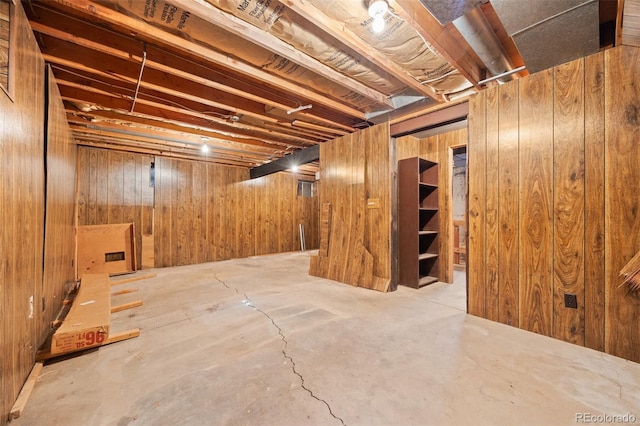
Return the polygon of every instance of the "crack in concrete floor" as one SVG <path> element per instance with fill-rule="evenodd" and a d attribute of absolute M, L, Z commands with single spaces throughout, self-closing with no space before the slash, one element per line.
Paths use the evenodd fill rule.
<path fill-rule="evenodd" d="M 343 426 L 347 426 L 343 419 L 335 414 L 327 401 L 315 395 L 311 389 L 306 386 L 304 377 L 297 369 L 294 359 L 287 353 L 288 341 L 281 328 L 269 314 L 256 306 L 246 293 L 242 293 L 235 287 L 229 285 L 214 274 L 214 278 L 225 287 L 228 289 L 233 290 L 239 295 L 243 295 L 244 297 L 243 303 L 247 306 L 252 308 L 263 315 L 263 316 L 269 320 L 277 331 L 284 344 L 284 348 L 281 351 L 285 359 L 289 360 L 291 364 L 293 373 L 300 378 L 301 387 L 313 398 L 322 403 L 326 406 L 331 416 L 337 420 L 340 421 Z"/>

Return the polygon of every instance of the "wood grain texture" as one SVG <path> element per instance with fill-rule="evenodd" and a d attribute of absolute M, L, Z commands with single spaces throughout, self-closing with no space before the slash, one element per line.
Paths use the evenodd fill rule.
<path fill-rule="evenodd" d="M 474 149 L 473 141 L 483 137 L 487 146 L 495 139 L 493 127 L 500 133 L 512 131 L 519 134 L 517 159 L 519 171 L 519 234 L 518 283 L 520 327 L 636 361 L 640 358 L 639 320 L 640 295 L 620 287 L 619 271 L 640 248 L 639 221 L 640 200 L 633 182 L 639 181 L 637 164 L 640 157 L 639 89 L 636 82 L 640 64 L 639 49 L 623 46 L 565 64 L 519 80 L 518 106 L 520 110 L 517 127 L 509 130 L 501 107 L 496 111 L 491 102 L 492 91 L 503 90 L 505 85 L 485 91 L 471 100 L 469 122 L 471 142 L 469 148 L 469 312 L 488 317 L 493 313 L 478 302 L 478 295 L 485 291 L 485 282 L 479 277 L 473 259 L 488 259 L 491 248 L 490 240 L 485 247 L 474 238 L 489 235 L 489 227 L 476 228 L 480 215 L 491 215 L 492 196 L 483 206 L 483 188 L 490 188 L 489 180 L 493 180 L 490 157 Z M 498 262 L 499 292 L 499 310 L 503 309 L 502 281 L 504 268 L 511 268 L 507 259 Z M 511 203 L 513 196 L 504 191 L 504 179 L 499 177 L 498 204 Z M 578 309 L 569 309 L 564 306 L 564 293 L 577 295 Z M 500 165 L 505 159 L 501 150 L 499 156 Z"/>
<path fill-rule="evenodd" d="M 52 297 L 64 283 L 47 282 L 48 287 L 43 289 L 43 258 L 44 252 L 45 194 L 44 146 L 45 128 L 43 121 L 45 113 L 45 66 L 20 2 L 15 2 L 11 23 L 12 27 L 13 57 L 16 72 L 12 78 L 13 100 L 0 90 L 0 251 L 2 255 L 0 272 L 0 425 L 6 424 L 10 410 L 23 384 L 34 364 L 35 349 L 42 343 L 40 336 L 48 312 L 42 313 L 42 297 Z M 50 172 L 54 181 L 65 172 L 52 163 Z M 62 205 L 51 213 L 54 220 L 67 207 Z M 31 296 L 35 306 L 33 319 L 28 319 Z M 49 246 L 47 262 L 52 262 L 56 252 Z M 62 239 L 65 231 L 61 229 L 60 234 Z"/>
<path fill-rule="evenodd" d="M 520 327 L 547 336 L 552 335 L 553 284 L 553 163 L 553 70 L 547 70 L 520 80 L 520 154 L 519 158 L 520 178 L 520 227 L 519 247 L 520 279 L 519 283 L 520 317 Z"/>
<path fill-rule="evenodd" d="M 519 172 L 518 168 L 519 150 L 519 134 L 518 130 L 519 118 L 519 86 L 516 81 L 499 86 L 498 92 L 499 114 L 498 157 L 498 174 L 497 178 L 499 195 L 498 216 L 498 243 L 500 247 L 498 258 L 499 269 L 498 298 L 499 307 L 498 320 L 505 324 L 518 326 L 519 322 L 519 186 Z M 487 163 L 487 173 L 494 165 Z M 487 145 L 494 143 L 487 137 Z M 488 185 L 493 176 L 488 176 L 487 181 Z"/>
<path fill-rule="evenodd" d="M 500 253 L 499 230 L 499 208 L 501 199 L 499 189 L 499 165 L 500 127 L 499 90 L 495 89 L 486 90 L 486 183 L 485 242 L 484 246 L 485 266 L 484 276 L 485 300 L 485 312 L 486 318 L 495 321 L 499 321 L 500 304 L 499 293 L 501 278 L 499 257 Z M 503 134 L 503 140 L 506 139 Z"/>
<path fill-rule="evenodd" d="M 627 286 L 619 287 L 619 271 L 640 249 L 640 193 L 634 183 L 640 182 L 640 169 L 638 165 L 640 153 L 640 88 L 637 83 L 637 76 L 640 72 L 640 49 L 624 46 L 605 52 L 605 188 L 605 266 L 606 276 L 605 346 L 606 352 L 640 363 L 640 292 L 634 292 Z"/>
<path fill-rule="evenodd" d="M 486 313 L 486 297 L 488 293 L 486 287 L 485 266 L 487 261 L 485 247 L 487 212 L 487 181 L 487 96 L 485 90 L 470 99 L 468 158 L 468 242 L 467 265 L 467 310 L 469 314 L 485 317 Z"/>
<path fill-rule="evenodd" d="M 360 132 L 345 136 L 324 144 L 320 148 L 321 175 L 320 204 L 331 203 L 331 224 L 329 236 L 327 257 L 321 256 L 311 261 L 310 270 L 312 274 L 358 286 L 384 291 L 389 291 L 391 279 L 391 206 L 389 136 L 389 129 L 387 125 L 378 125 Z M 375 198 L 379 200 L 379 208 L 367 208 L 367 199 Z"/>
<path fill-rule="evenodd" d="M 78 162 L 78 175 L 77 179 L 78 191 L 78 205 L 86 207 L 78 209 L 78 225 L 96 225 L 126 223 L 125 219 L 135 224 L 136 264 L 140 265 L 142 261 L 142 235 L 151 234 L 153 230 L 154 188 L 149 186 L 150 167 L 154 159 L 147 155 L 125 153 L 81 146 L 77 148 Z M 162 180 L 161 176 L 156 175 L 157 179 Z"/>
<path fill-rule="evenodd" d="M 48 67 L 47 88 L 48 92 L 47 117 L 47 150 L 46 213 L 45 219 L 43 288 L 44 308 L 41 314 L 37 335 L 40 340 L 45 339 L 50 329 L 50 323 L 56 317 L 62 306 L 62 302 L 75 277 L 74 264 L 75 240 L 75 217 L 76 189 L 75 184 L 77 157 L 77 148 L 66 119 L 64 108 L 53 74 Z"/>
<path fill-rule="evenodd" d="M 584 281 L 584 200 L 585 194 L 584 171 L 584 60 L 577 60 L 554 68 L 554 169 L 553 173 L 554 201 L 554 230 L 553 235 L 554 251 L 554 300 L 553 337 L 574 343 L 584 345 L 584 306 L 585 302 Z M 565 307 L 564 294 L 576 294 L 578 302 L 577 310 Z"/>

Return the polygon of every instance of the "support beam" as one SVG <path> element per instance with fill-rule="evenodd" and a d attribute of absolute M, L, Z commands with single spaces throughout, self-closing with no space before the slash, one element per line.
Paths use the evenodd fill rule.
<path fill-rule="evenodd" d="M 299 166 L 314 161 L 319 160 L 320 156 L 320 145 L 317 145 L 304 149 L 271 162 L 251 169 L 250 174 L 251 179 L 254 179 L 288 169 L 294 166 Z"/>
<path fill-rule="evenodd" d="M 394 124 L 390 127 L 392 137 L 398 137 L 444 124 L 460 121 L 466 118 L 469 113 L 469 106 L 468 102 L 464 102 L 451 107 L 445 108 Z"/>

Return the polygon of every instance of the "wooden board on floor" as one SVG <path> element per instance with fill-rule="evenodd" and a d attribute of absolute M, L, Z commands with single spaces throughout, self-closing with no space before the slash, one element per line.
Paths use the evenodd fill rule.
<path fill-rule="evenodd" d="M 31 372 L 23 386 L 16 401 L 11 409 L 9 418 L 12 420 L 19 418 L 21 416 L 40 374 L 42 370 L 43 366 L 43 362 L 36 362 Z"/>

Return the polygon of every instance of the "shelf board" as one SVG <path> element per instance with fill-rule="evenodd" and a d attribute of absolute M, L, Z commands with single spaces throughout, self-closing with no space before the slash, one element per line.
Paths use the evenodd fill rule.
<path fill-rule="evenodd" d="M 419 185 L 422 187 L 433 189 L 437 189 L 438 187 L 438 185 L 434 184 L 432 184 L 424 182 L 419 182 Z"/>
<path fill-rule="evenodd" d="M 426 231 L 420 231 L 419 230 L 418 235 L 422 236 L 423 235 L 437 235 L 438 233 L 438 231 L 424 230 Z"/>
<path fill-rule="evenodd" d="M 440 209 L 436 208 L 426 208 L 420 207 L 419 210 L 422 211 L 429 211 L 436 212 Z"/>
<path fill-rule="evenodd" d="M 438 254 L 430 253 L 421 253 L 423 254 L 419 254 L 418 259 L 421 260 L 437 258 L 438 256 Z"/>
<path fill-rule="evenodd" d="M 422 287 L 433 283 L 438 282 L 438 278 L 430 276 L 423 276 L 425 277 L 420 277 L 418 283 L 418 287 Z"/>

